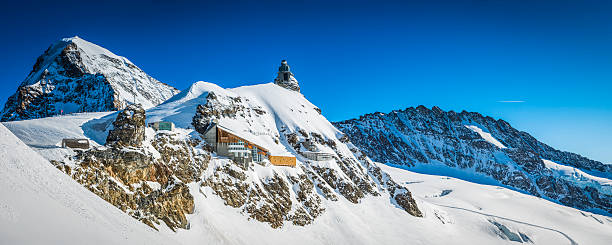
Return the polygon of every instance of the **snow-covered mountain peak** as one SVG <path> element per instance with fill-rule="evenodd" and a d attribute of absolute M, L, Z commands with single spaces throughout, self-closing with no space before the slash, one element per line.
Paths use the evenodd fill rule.
<path fill-rule="evenodd" d="M 152 78 L 126 58 L 117 55 L 102 47 L 76 36 L 69 38 L 64 38 L 53 44 L 38 58 L 31 72 L 21 84 L 17 92 L 8 99 L 2 112 L 2 121 L 7 121 L 37 118 L 76 112 L 110 111 L 122 109 L 129 104 L 136 103 L 142 104 L 144 108 L 150 108 L 162 102 L 176 94 L 177 90 Z"/>
<path fill-rule="evenodd" d="M 89 55 L 94 56 L 106 55 L 107 56 L 118 59 L 123 59 L 127 61 L 128 60 L 123 57 L 119 56 L 100 46 L 90 42 L 83 39 L 78 36 L 68 38 L 64 38 L 60 41 L 67 43 L 72 43 L 76 45 L 78 47 L 84 52 Z"/>

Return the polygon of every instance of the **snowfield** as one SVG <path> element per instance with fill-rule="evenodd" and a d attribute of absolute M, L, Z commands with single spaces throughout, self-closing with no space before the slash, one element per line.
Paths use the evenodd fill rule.
<path fill-rule="evenodd" d="M 609 244 L 612 239 L 612 218 L 583 211 L 561 205 L 536 197 L 498 186 L 477 184 L 453 178 L 443 176 L 420 174 L 401 169 L 379 164 L 382 169 L 388 173 L 397 181 L 408 186 L 419 201 L 422 208 L 426 206 L 430 209 L 429 215 L 441 216 L 441 220 L 449 220 L 444 229 L 456 230 L 452 237 L 460 240 L 453 240 L 447 241 L 456 244 L 474 244 L 473 239 L 478 239 L 474 236 L 485 237 L 507 237 L 501 229 L 490 225 L 494 221 L 504 226 L 512 233 L 527 235 L 534 244 Z M 503 241 L 489 242 L 482 244 L 507 243 L 513 243 L 507 240 Z"/>
<path fill-rule="evenodd" d="M 2 124 L 16 135 L 27 145 L 36 151 L 48 160 L 61 160 L 67 155 L 72 155 L 73 151 L 71 149 L 61 148 L 61 142 L 63 138 L 93 138 L 92 134 L 98 133 L 105 134 L 104 130 L 102 132 L 92 131 L 87 137 L 83 127 L 83 124 L 93 119 L 96 119 L 113 113 L 111 112 L 95 112 L 93 113 L 77 113 L 31 120 L 6 122 Z M 90 146 L 99 146 L 95 141 L 90 141 Z M 105 138 L 107 135 L 99 136 Z"/>

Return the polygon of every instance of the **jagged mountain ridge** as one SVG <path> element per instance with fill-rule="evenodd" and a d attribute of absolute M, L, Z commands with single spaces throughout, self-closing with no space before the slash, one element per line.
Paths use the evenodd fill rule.
<path fill-rule="evenodd" d="M 612 213 L 612 196 L 611 185 L 612 167 L 576 154 L 557 150 L 539 141 L 527 133 L 515 129 L 505 121 L 483 116 L 479 113 L 444 111 L 437 107 L 430 109 L 423 106 L 384 113 L 367 114 L 358 118 L 334 123 L 336 127 L 346 133 L 350 139 L 354 143 L 375 161 L 384 162 L 416 170 L 439 174 L 454 170 L 462 171 L 458 175 L 471 175 L 465 178 L 484 177 L 487 181 L 511 187 L 573 207 L 607 213 Z"/>
<path fill-rule="evenodd" d="M 106 49 L 75 36 L 71 38 L 65 38 L 51 45 L 37 60 L 32 70 L 26 78 L 20 85 L 16 93 L 9 97 L 2 111 L 0 120 L 7 121 L 30 119 L 56 115 L 61 113 L 111 111 L 122 109 L 136 99 L 137 103 L 142 104 L 146 109 L 161 103 L 176 94 L 178 90 L 151 77 L 127 59 L 116 55 Z"/>

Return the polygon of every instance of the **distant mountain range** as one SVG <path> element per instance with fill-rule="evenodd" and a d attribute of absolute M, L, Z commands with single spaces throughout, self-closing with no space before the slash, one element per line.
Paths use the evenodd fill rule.
<path fill-rule="evenodd" d="M 444 111 L 437 107 L 430 109 L 423 106 L 384 113 L 367 114 L 358 118 L 334 123 L 336 127 L 348 135 L 351 141 L 375 161 L 386 163 L 425 173 L 449 175 L 473 181 L 497 184 L 510 187 L 580 209 L 612 213 L 612 165 L 607 165 L 584 157 L 574 153 L 557 150 L 539 141 L 527 133 L 517 130 L 504 120 L 498 120 L 473 112 Z"/>

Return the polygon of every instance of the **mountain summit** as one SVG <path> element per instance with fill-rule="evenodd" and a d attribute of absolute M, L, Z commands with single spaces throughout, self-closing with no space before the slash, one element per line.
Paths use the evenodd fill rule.
<path fill-rule="evenodd" d="M 150 108 L 177 94 L 178 90 L 151 77 L 127 59 L 116 55 L 104 48 L 76 36 L 69 38 L 65 38 L 51 45 L 37 60 L 32 70 L 19 87 L 16 93 L 9 97 L 1 113 L 1 121 L 8 121 L 29 119 L 45 117 L 64 113 L 83 112 L 112 111 L 125 108 L 128 104 L 137 103 L 142 104 L 144 108 Z"/>

